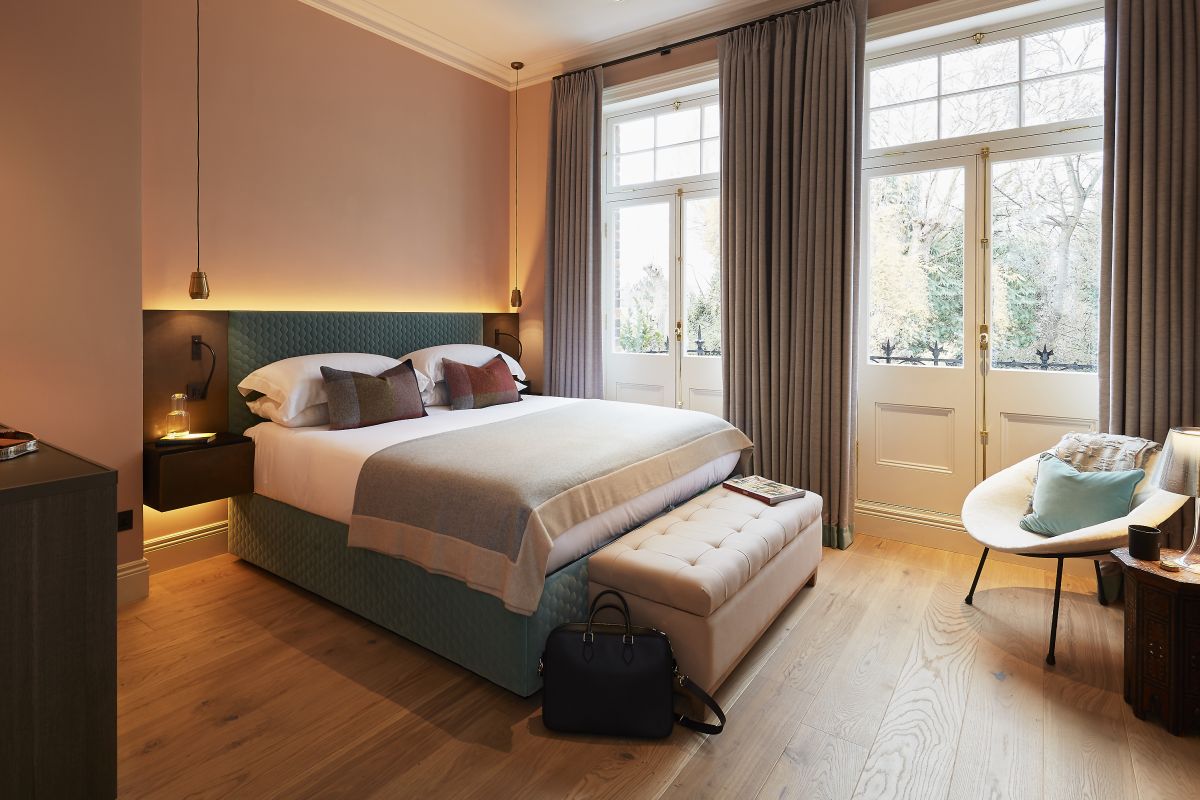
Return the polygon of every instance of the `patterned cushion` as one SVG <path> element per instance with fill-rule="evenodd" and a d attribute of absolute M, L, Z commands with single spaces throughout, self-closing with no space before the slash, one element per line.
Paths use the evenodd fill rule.
<path fill-rule="evenodd" d="M 1107 433 L 1069 432 L 1063 436 L 1055 447 L 1047 452 L 1080 472 L 1112 472 L 1142 469 L 1150 457 L 1162 447 L 1158 443 L 1144 438 Z M 1038 477 L 1035 473 L 1033 485 L 1027 499 L 1026 515 L 1034 513 L 1034 498 Z"/>
<path fill-rule="evenodd" d="M 450 395 L 450 405 L 453 410 L 480 408 L 519 401 L 520 397 L 515 381 L 505 361 L 500 355 L 480 367 L 474 367 L 448 359 L 443 359 L 443 368 Z"/>
<path fill-rule="evenodd" d="M 393 421 L 427 416 L 422 400 L 417 377 L 412 362 L 408 360 L 376 376 L 321 366 L 329 401 L 330 428 L 335 430 L 365 427 Z"/>

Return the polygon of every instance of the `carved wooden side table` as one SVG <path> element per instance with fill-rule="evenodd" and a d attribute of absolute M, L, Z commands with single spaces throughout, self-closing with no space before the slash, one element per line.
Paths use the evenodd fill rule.
<path fill-rule="evenodd" d="M 1137 718 L 1143 719 L 1150 714 L 1156 715 L 1171 733 L 1177 735 L 1200 728 L 1200 572 L 1193 570 L 1172 572 L 1161 569 L 1157 562 L 1133 559 L 1126 548 L 1113 550 L 1113 555 L 1124 565 L 1125 589 L 1124 696 Z M 1162 557 L 1177 556 L 1179 551 L 1163 549 Z"/>

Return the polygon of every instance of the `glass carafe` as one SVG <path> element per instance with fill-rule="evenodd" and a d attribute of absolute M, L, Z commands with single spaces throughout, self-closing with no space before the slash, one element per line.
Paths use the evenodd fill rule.
<path fill-rule="evenodd" d="M 166 416 L 166 438 L 179 438 L 187 436 L 190 432 L 190 414 L 187 409 L 187 395 L 182 393 L 176 393 L 171 396 L 171 409 Z"/>

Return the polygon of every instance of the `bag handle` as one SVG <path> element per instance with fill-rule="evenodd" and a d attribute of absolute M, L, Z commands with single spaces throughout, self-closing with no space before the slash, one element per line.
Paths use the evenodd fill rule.
<path fill-rule="evenodd" d="M 589 608 L 589 619 L 592 617 L 600 602 L 600 599 L 606 595 L 611 595 L 617 598 L 620 603 L 627 621 L 631 618 L 629 607 L 624 597 L 618 592 L 611 589 L 607 589 L 597 594 L 595 598 L 593 599 Z"/>
<path fill-rule="evenodd" d="M 593 638 L 592 629 L 596 615 L 607 608 L 624 614 L 625 638 L 626 642 L 632 642 L 632 628 L 630 619 L 627 610 L 623 611 L 621 607 L 613 604 L 605 604 L 593 609 L 589 617 L 586 630 L 584 636 L 584 642 Z"/>
<path fill-rule="evenodd" d="M 726 717 L 718 702 L 688 677 L 682 674 L 676 674 L 678 685 L 685 691 L 693 695 L 716 714 L 721 724 L 716 725 L 692 719 L 683 714 L 677 715 L 676 722 L 686 728 L 708 734 L 720 734 L 725 727 Z"/>

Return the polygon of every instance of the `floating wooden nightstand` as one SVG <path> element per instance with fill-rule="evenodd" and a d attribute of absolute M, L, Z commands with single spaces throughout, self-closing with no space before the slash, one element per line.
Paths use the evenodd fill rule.
<path fill-rule="evenodd" d="M 253 492 L 253 441 L 245 436 L 222 432 L 211 442 L 192 444 L 161 446 L 154 442 L 146 443 L 144 450 L 144 504 L 161 512 Z"/>

